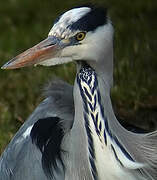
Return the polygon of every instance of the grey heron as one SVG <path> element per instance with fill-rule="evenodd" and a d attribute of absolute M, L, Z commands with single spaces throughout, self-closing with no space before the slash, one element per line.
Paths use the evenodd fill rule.
<path fill-rule="evenodd" d="M 50 66 L 76 61 L 77 71 L 75 82 L 73 87 L 65 82 L 60 81 L 52 82 L 48 88 L 46 99 L 39 105 L 28 119 L 22 126 L 11 141 L 2 155 L 0 159 L 0 180 L 122 180 L 127 178 L 129 180 L 157 180 L 157 131 L 150 133 L 137 133 L 129 131 L 120 125 L 114 114 L 110 98 L 110 89 L 112 85 L 113 77 L 113 35 L 114 31 L 110 20 L 107 16 L 106 9 L 92 6 L 81 6 L 72 9 L 60 15 L 55 22 L 47 38 L 35 46 L 27 50 L 14 58 L 4 65 L 1 69 L 13 69 L 35 64 Z"/>

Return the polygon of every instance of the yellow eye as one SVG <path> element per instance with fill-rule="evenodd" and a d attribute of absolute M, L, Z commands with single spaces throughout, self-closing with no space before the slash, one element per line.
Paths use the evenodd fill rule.
<path fill-rule="evenodd" d="M 79 41 L 83 40 L 85 37 L 86 33 L 84 32 L 78 32 L 80 33 L 76 34 L 76 40 Z"/>

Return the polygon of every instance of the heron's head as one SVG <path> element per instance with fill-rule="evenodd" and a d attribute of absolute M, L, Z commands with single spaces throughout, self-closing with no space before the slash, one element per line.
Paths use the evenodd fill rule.
<path fill-rule="evenodd" d="M 52 28 L 49 33 L 47 38 L 35 46 L 27 50 L 14 58 L 7 63 L 1 68 L 6 69 L 13 69 L 35 64 L 40 64 L 48 66 L 52 66 L 58 64 L 62 64 L 67 62 L 76 61 L 80 60 L 88 62 L 93 62 L 97 63 L 99 61 L 103 58 L 105 53 L 107 54 L 112 45 L 113 29 L 110 21 L 107 17 L 107 13 L 105 9 L 94 7 L 85 6 L 81 7 L 74 8 L 66 12 L 60 16 L 54 23 Z"/>

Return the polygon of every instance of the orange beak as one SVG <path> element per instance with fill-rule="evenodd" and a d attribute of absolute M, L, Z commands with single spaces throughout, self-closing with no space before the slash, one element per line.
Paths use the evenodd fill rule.
<path fill-rule="evenodd" d="M 61 48 L 58 43 L 59 41 L 56 37 L 50 36 L 49 37 L 33 47 L 25 51 L 9 61 L 0 68 L 5 69 L 14 69 L 19 68 L 36 64 L 48 59 L 55 57 L 55 56 Z"/>

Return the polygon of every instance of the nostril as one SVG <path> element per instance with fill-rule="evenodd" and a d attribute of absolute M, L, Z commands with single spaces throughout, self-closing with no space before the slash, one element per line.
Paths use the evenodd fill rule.
<path fill-rule="evenodd" d="M 47 47 L 57 44 L 58 40 L 59 39 L 54 36 L 51 37 L 50 35 L 46 40 L 43 41 L 43 46 L 41 44 L 41 48 L 44 47 Z"/>

